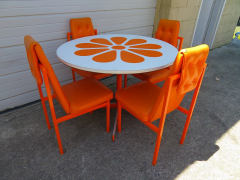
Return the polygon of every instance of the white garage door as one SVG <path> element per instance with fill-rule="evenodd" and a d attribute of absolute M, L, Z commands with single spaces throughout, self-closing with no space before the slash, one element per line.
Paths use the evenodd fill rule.
<path fill-rule="evenodd" d="M 156 0 L 80 0 L 74 1 L 0 1 L 0 111 L 28 103 L 40 99 L 35 81 L 31 74 L 28 63 L 24 46 L 23 41 L 25 35 L 30 35 L 41 44 L 54 69 L 59 81 L 63 84 L 70 82 L 72 78 L 70 68 L 59 62 L 56 56 L 56 49 L 62 44 L 67 41 L 66 37 L 66 33 L 70 31 L 69 22 L 70 18 L 91 17 L 95 29 L 100 33 L 122 33 L 148 36 L 152 36 L 156 3 Z"/>

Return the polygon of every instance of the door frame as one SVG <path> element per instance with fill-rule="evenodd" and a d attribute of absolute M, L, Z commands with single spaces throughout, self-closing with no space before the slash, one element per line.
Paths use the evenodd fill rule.
<path fill-rule="evenodd" d="M 219 24 L 225 6 L 226 0 L 221 0 L 220 6 L 221 5 L 222 5 L 218 11 L 214 10 L 215 4 L 216 6 L 216 1 L 218 1 L 219 0 L 214 0 L 213 5 L 214 3 L 214 5 L 211 10 L 210 16 L 209 15 L 208 21 L 205 32 L 203 39 L 203 43 L 205 43 L 207 42 L 206 39 L 207 36 L 211 38 L 208 42 L 209 47 L 211 50 L 214 41 Z M 196 34 L 197 26 L 199 21 L 201 10 L 202 10 L 203 0 L 201 0 L 201 4 L 199 9 L 198 16 L 196 22 L 194 31 L 191 43 L 191 47 L 192 47 L 194 38 Z M 215 20 L 213 19 L 211 18 L 215 18 Z M 209 29 L 210 28 L 212 29 Z"/>

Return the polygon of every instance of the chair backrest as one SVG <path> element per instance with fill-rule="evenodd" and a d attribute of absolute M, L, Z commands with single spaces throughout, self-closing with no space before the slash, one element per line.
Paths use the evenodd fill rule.
<path fill-rule="evenodd" d="M 179 106 L 183 99 L 186 93 L 195 89 L 198 83 L 203 72 L 205 66 L 205 62 L 208 56 L 209 50 L 208 45 L 204 44 L 195 47 L 184 49 L 179 52 L 173 65 L 169 73 L 168 77 L 175 75 L 180 75 L 180 77 L 173 81 L 172 84 L 169 84 L 169 77 L 165 82 L 163 86 L 160 94 L 155 105 L 150 114 L 150 121 L 153 121 L 161 117 L 162 109 L 164 101 L 164 97 L 165 97 L 170 86 L 171 86 L 171 90 L 169 92 L 169 101 L 167 107 L 167 113 L 168 113 L 174 110 Z"/>
<path fill-rule="evenodd" d="M 48 77 L 49 79 L 50 85 L 52 92 L 56 94 L 56 98 L 66 112 L 67 113 L 69 113 L 69 102 L 63 92 L 60 84 L 54 72 L 52 67 L 44 53 L 42 48 L 39 43 L 34 40 L 31 36 L 25 36 L 24 40 L 28 55 L 29 64 L 33 75 L 35 78 L 38 84 L 41 85 L 42 83 L 42 77 L 40 71 L 39 64 L 41 64 L 46 68 Z"/>
<path fill-rule="evenodd" d="M 161 19 L 159 22 L 158 28 L 156 32 L 155 33 L 155 38 L 166 42 L 176 47 L 177 49 L 178 43 L 178 39 L 180 27 L 180 22 L 176 20 L 173 20 Z"/>
<path fill-rule="evenodd" d="M 26 50 L 28 60 L 31 71 L 31 72 L 37 83 L 37 84 L 41 86 L 43 82 L 39 67 L 39 63 L 37 55 L 34 49 L 34 48 L 37 44 L 37 42 L 30 36 L 25 36 L 24 38 L 24 42 Z"/>
<path fill-rule="evenodd" d="M 75 39 L 87 36 L 95 35 L 94 30 L 92 23 L 91 18 L 87 17 L 85 18 L 81 18 L 71 19 L 70 22 L 70 26 L 72 34 L 72 39 Z"/>

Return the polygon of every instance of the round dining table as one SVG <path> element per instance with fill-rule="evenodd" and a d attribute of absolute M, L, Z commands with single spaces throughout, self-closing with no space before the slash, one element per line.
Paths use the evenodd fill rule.
<path fill-rule="evenodd" d="M 157 39 L 144 36 L 135 35 L 119 34 L 103 34 L 97 35 L 84 37 L 69 41 L 61 45 L 57 50 L 57 56 L 60 61 L 65 64 L 71 67 L 82 70 L 99 73 L 109 74 L 113 74 L 117 75 L 117 90 L 120 90 L 122 87 L 122 75 L 141 73 L 154 71 L 158 70 L 163 69 L 172 65 L 176 57 L 178 52 L 177 48 L 168 43 Z M 115 120 L 115 127 L 117 122 Z"/>

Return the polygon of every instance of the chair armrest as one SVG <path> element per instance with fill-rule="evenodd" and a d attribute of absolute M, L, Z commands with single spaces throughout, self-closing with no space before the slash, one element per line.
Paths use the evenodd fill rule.
<path fill-rule="evenodd" d="M 68 32 L 67 35 L 68 42 L 69 41 L 71 40 L 70 36 L 73 34 L 70 32 Z"/>
<path fill-rule="evenodd" d="M 96 36 L 97 34 L 97 29 L 94 29 L 94 32 Z"/>
<path fill-rule="evenodd" d="M 181 41 L 180 42 L 178 50 L 179 52 L 182 48 L 182 46 L 184 38 L 183 37 L 179 37 L 177 38 Z"/>

